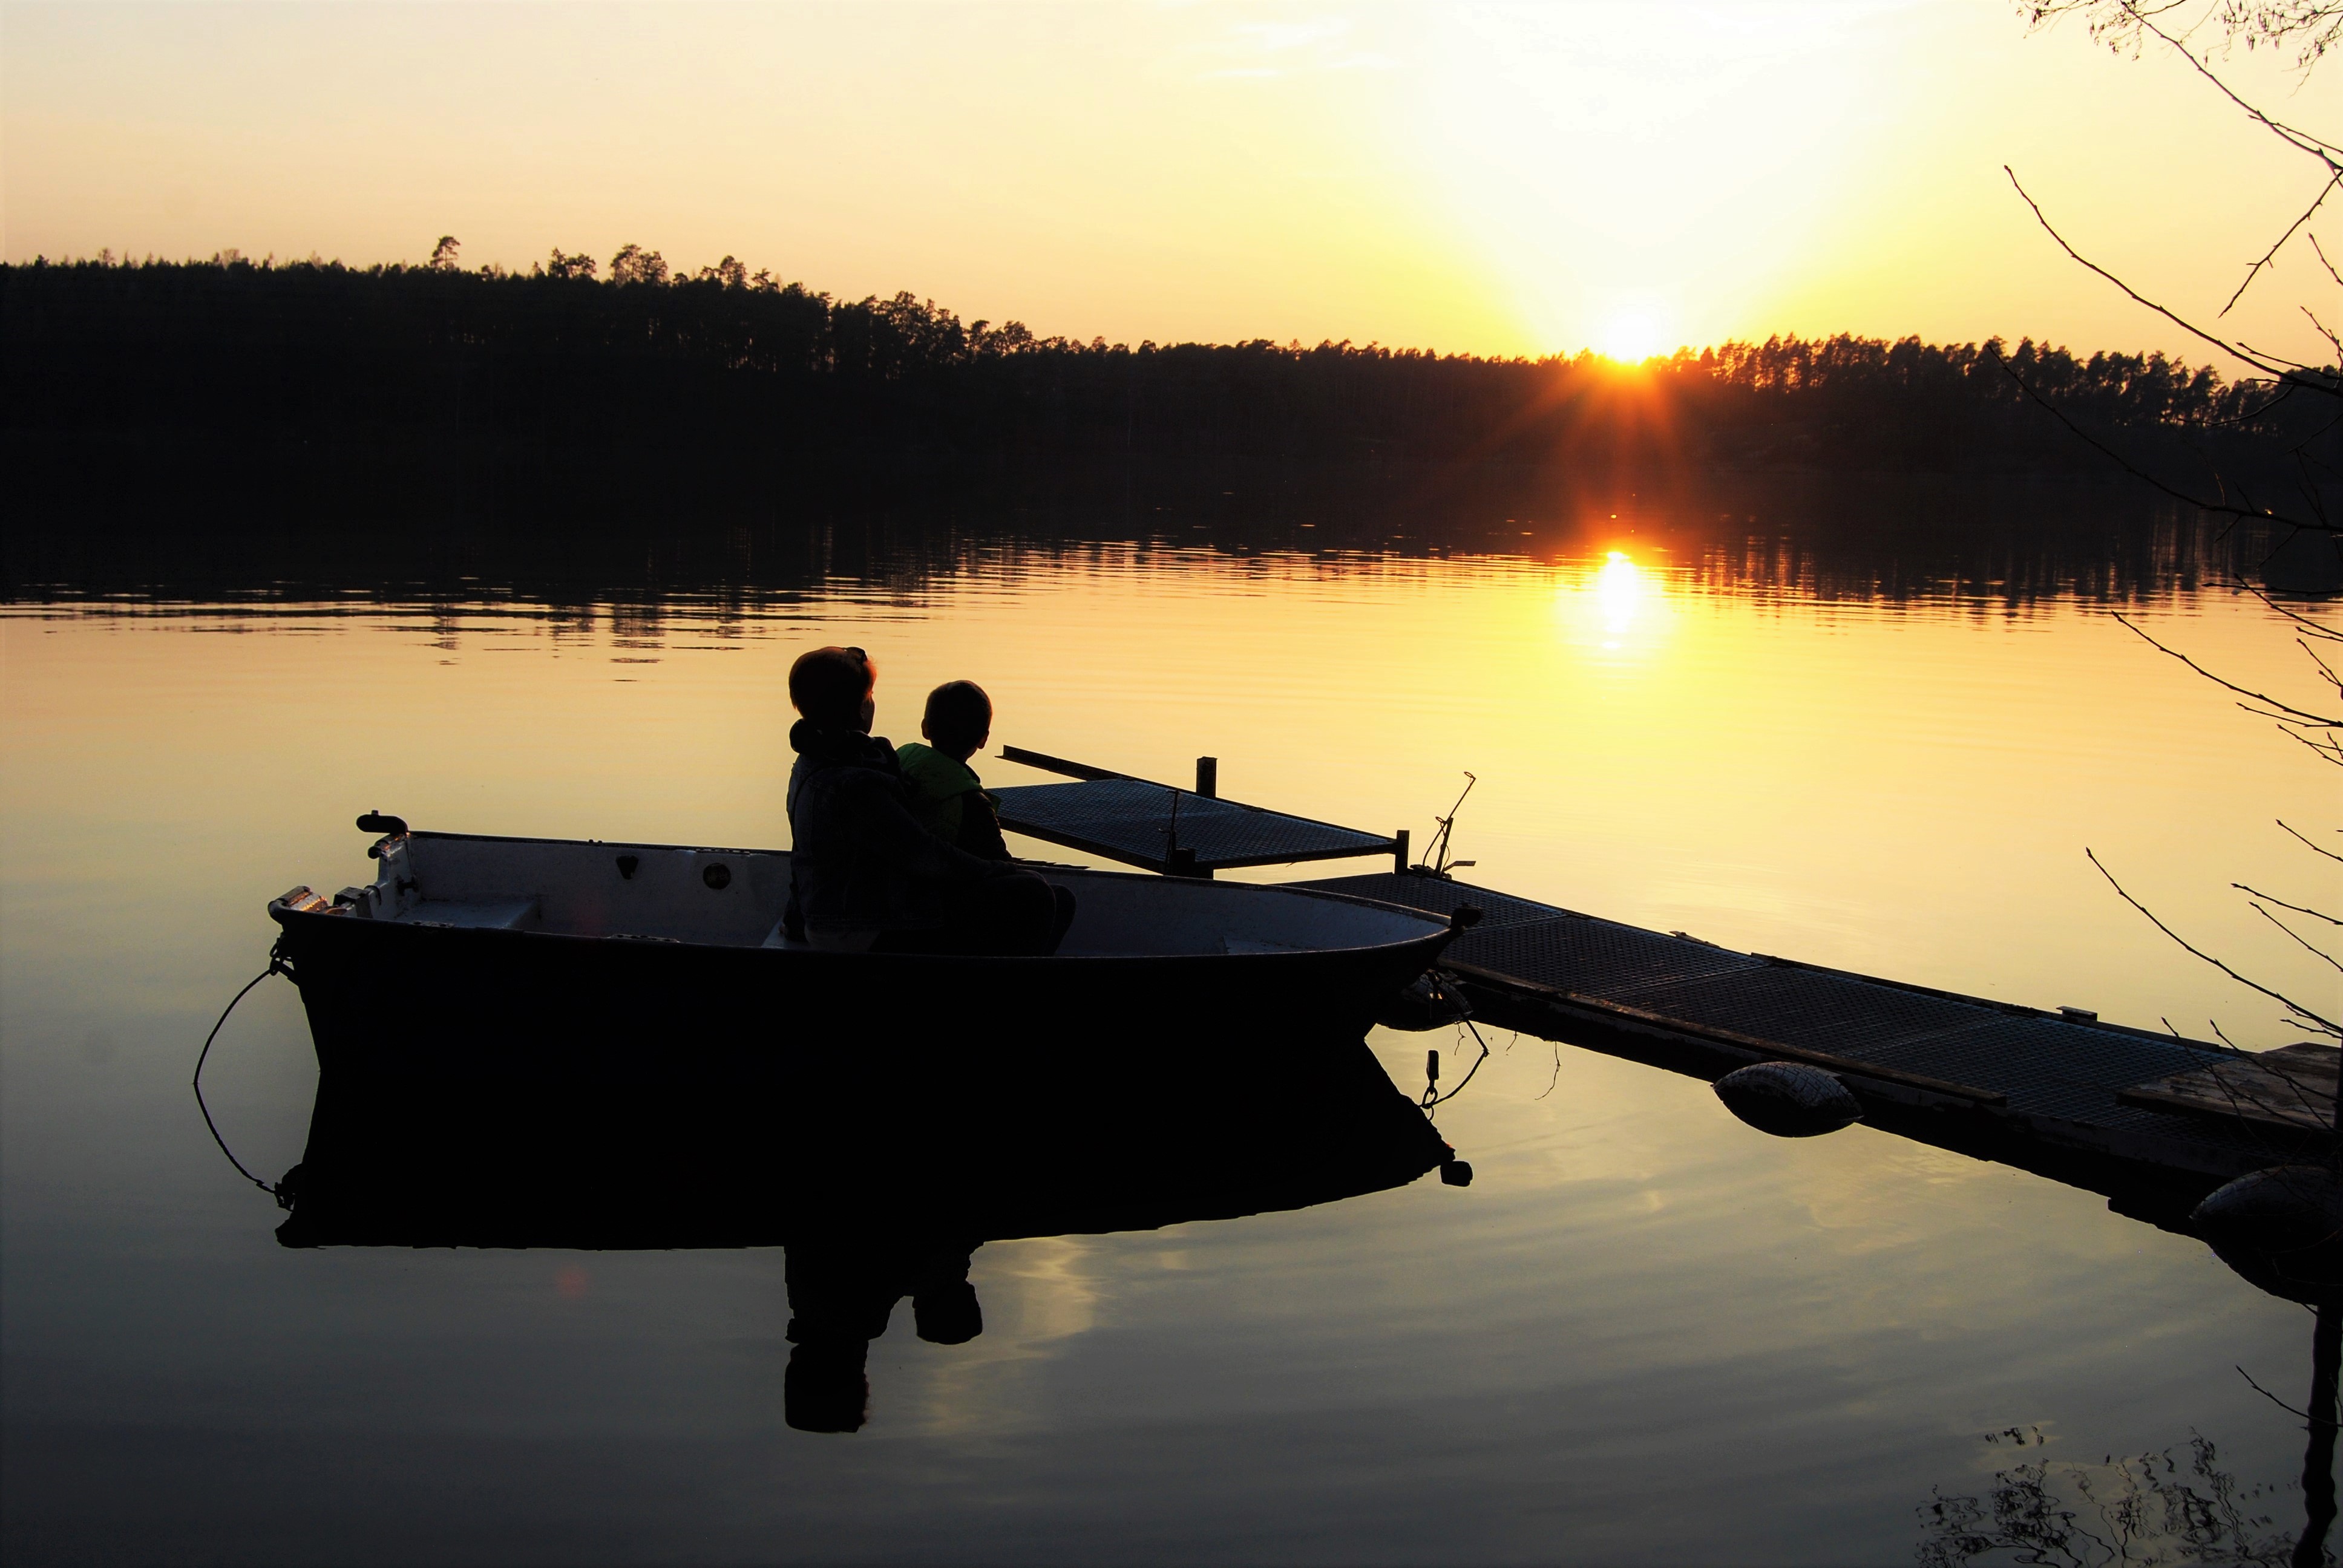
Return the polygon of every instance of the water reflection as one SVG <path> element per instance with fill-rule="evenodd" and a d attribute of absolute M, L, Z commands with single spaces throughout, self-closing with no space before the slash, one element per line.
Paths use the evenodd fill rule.
<path fill-rule="evenodd" d="M 2164 956 L 2080 859 L 2086 842 L 2154 868 L 2159 899 L 2287 876 L 2298 850 L 2268 819 L 2329 817 L 2333 795 L 2097 611 L 2146 598 L 2225 671 L 2285 682 L 2294 656 L 2255 603 L 2198 590 L 2238 558 L 2230 544 L 2136 502 L 2049 487 L 1961 494 L 1915 484 L 1675 500 L 1433 495 L 1399 528 L 1373 497 L 1007 508 L 887 499 L 698 508 L 691 495 L 582 499 L 535 532 L 482 503 L 437 508 L 318 487 L 309 508 L 218 529 L 175 500 L 143 540 L 102 507 L 9 519 L 0 714 L 5 1253 L 7 1540 L 149 1561 L 231 1540 L 270 1560 L 435 1560 L 510 1541 L 562 1559 L 1289 1557 L 1433 1561 L 1895 1561 L 1912 1553 L 1916 1501 L 1991 1491 L 1971 1433 L 2037 1421 L 2072 1453 L 2156 1451 L 2201 1429 L 2240 1478 L 2296 1474 L 2303 1434 L 2232 1369 L 2299 1403 L 2304 1314 L 2219 1269 L 2201 1246 L 2067 1186 L 1865 1128 L 1789 1146 L 1734 1123 L 1702 1083 L 1603 1055 L 1503 1047 L 1441 1123 L 1478 1168 L 1467 1192 L 1427 1183 L 1239 1223 L 1133 1230 L 1288 1201 L 1249 1181 L 1266 1158 L 1310 1201 L 1305 1130 L 1248 1121 L 1249 1067 L 1208 1042 L 1149 1065 L 1189 1114 L 1145 1159 L 1238 1189 L 1086 1205 L 1089 1170 L 1144 1163 L 1109 1142 L 1143 1107 L 1070 1119 L 1043 1097 L 992 1106 L 968 1162 L 870 1218 L 840 1275 L 900 1296 L 864 1359 L 874 1404 L 864 1441 L 814 1441 L 787 1428 L 784 1260 L 807 1208 L 897 1189 L 893 1170 L 934 1161 L 885 1104 L 518 1106 L 476 1128 L 447 1103 L 358 1117 L 348 1160 L 290 988 L 256 991 L 224 1039 L 214 1104 L 239 1152 L 273 1175 L 320 1126 L 298 1224 L 337 1245 L 280 1250 L 186 1101 L 190 1050 L 271 938 L 262 903 L 297 879 L 365 875 L 349 817 L 370 805 L 471 831 L 778 845 L 789 658 L 823 640 L 885 648 L 881 726 L 908 737 L 928 684 L 977 677 L 1002 707 L 1001 739 L 1167 779 L 1217 753 L 1229 796 L 1423 838 L 1474 771 L 1455 847 L 1488 886 L 1729 945 L 2140 1024 L 2257 1021 Z M 1596 578 L 1615 548 L 1653 588 L 1611 655 L 1562 625 L 1556 588 Z M 918 1299 L 973 1241 L 983 1333 L 954 1348 L 919 1342 Z M 938 1211 L 970 1171 L 1033 1201 Z M 1421 1084 L 1423 1040 L 1376 1035 L 1393 1082 Z M 407 1252 L 407 1244 L 695 1251 Z M 2257 941 L 2244 917 L 2205 936 L 2224 951 Z"/>
<path fill-rule="evenodd" d="M 2057 1568 L 2104 1568 L 2110 1564 L 2220 1563 L 2247 1568 L 2313 1567 L 2334 1558 L 2314 1545 L 2306 1555 L 2296 1549 L 2298 1535 L 2281 1523 L 2278 1488 L 2241 1481 L 2223 1466 L 2215 1440 L 2195 1433 L 2185 1443 L 2142 1454 L 2109 1455 L 2097 1463 L 2040 1458 L 1997 1471 L 1986 1495 L 1938 1493 L 1918 1511 L 1924 1536 L 1915 1556 L 1921 1568 L 1959 1568 L 1986 1557 Z M 2046 1442 L 2040 1430 L 2012 1429 L 1986 1440 L 2024 1448 Z"/>
<path fill-rule="evenodd" d="M 1661 575 L 1698 592 L 1840 603 L 1936 603 L 2013 614 L 2047 598 L 2130 602 L 2247 576 L 2297 592 L 2333 592 L 2343 581 L 2332 541 L 2268 538 L 2125 487 L 2066 482 L 1792 476 L 1654 477 L 1639 490 L 1588 489 L 1565 480 L 1480 474 L 1400 487 L 1299 467 L 1248 476 L 1237 490 L 1172 476 L 1040 494 L 774 494 L 753 507 L 693 507 L 670 470 L 638 477 L 639 505 L 608 489 L 574 498 L 543 487 L 458 506 L 423 491 L 338 491 L 323 516 L 316 491 L 284 496 L 240 486 L 234 514 L 209 518 L 186 490 L 94 517 L 85 496 L 23 507 L 0 560 L 0 602 L 70 601 L 114 614 L 160 602 L 212 602 L 260 613 L 289 604 L 431 603 L 530 610 L 574 622 L 600 608 L 619 637 L 657 638 L 663 610 L 724 626 L 845 588 L 876 608 L 914 609 L 939 585 L 1074 572 L 1209 570 L 1261 584 L 1380 572 L 1394 562 L 1602 562 L 1594 591 L 1615 637 Z"/>
<path fill-rule="evenodd" d="M 1362 1045 L 1309 1051 L 1309 1071 L 1281 1072 L 1272 1059 L 1235 1084 L 1161 1082 L 1143 1090 L 1113 1074 L 1111 1093 L 1001 1075 L 990 1093 L 905 1088 L 879 1105 L 734 1087 L 722 1094 L 640 1082 L 598 1090 L 576 1084 L 334 1073 L 321 1078 L 302 1161 L 280 1183 L 292 1211 L 277 1231 L 283 1246 L 552 1248 L 624 1251 L 784 1247 L 790 1350 L 784 1383 L 787 1424 L 809 1432 L 859 1431 L 870 1414 L 869 1353 L 908 1299 L 917 1338 L 941 1346 L 966 1345 L 983 1332 L 983 1310 L 969 1277 L 972 1257 L 987 1241 L 1136 1231 L 1314 1206 L 1409 1184 L 1451 1155 L 1448 1147 Z M 1271 1044 L 1232 1033 L 1212 1048 L 1244 1059 Z M 614 1055 L 645 1049 L 632 1037 L 602 1045 Z"/>
<path fill-rule="evenodd" d="M 2334 1279 L 2330 1254 L 2321 1280 L 2306 1279 L 2296 1258 L 2275 1258 L 2219 1247 L 2216 1254 L 2258 1287 L 2312 1308 L 2304 1402 L 2298 1408 L 2237 1367 L 2238 1375 L 2271 1403 L 2302 1421 L 2306 1440 L 2298 1481 L 2289 1485 L 2242 1480 L 2222 1465 L 2215 1439 L 2192 1431 L 2185 1442 L 2146 1453 L 2107 1455 L 2097 1463 L 2044 1455 L 1996 1471 L 1985 1495 L 1933 1489 L 1932 1501 L 1917 1510 L 1923 1536 L 1916 1556 L 1922 1568 L 1957 1568 L 1982 1559 L 2087 1568 L 2131 1563 L 2216 1563 L 2269 1568 L 2322 1568 L 2338 1561 L 2327 1543 L 2338 1513 L 2336 1476 L 2338 1363 L 2343 1363 L 2343 1282 Z M 2050 1441 L 2037 1425 L 1988 1434 L 1988 1445 L 2040 1448 Z M 2299 1512 L 2299 1526 L 2284 1517 Z"/>

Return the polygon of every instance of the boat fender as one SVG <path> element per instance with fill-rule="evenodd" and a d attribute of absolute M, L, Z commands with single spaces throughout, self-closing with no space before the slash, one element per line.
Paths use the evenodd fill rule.
<path fill-rule="evenodd" d="M 1469 903 L 1456 906 L 1449 917 L 1449 930 L 1460 934 L 1479 923 L 1483 917 L 1484 911 L 1479 907 Z"/>
<path fill-rule="evenodd" d="M 1821 1068 L 1796 1062 L 1762 1061 L 1733 1071 L 1715 1081 L 1713 1088 L 1718 1099 L 1741 1121 L 1765 1132 L 1780 1137 L 1809 1137 L 1835 1131 L 1861 1119 L 1861 1106 L 1837 1077 Z"/>
<path fill-rule="evenodd" d="M 1439 1165 L 1440 1177 L 1443 1184 L 1458 1187 L 1470 1186 L 1473 1174 L 1472 1165 L 1467 1161 L 1451 1157 Z"/>
<path fill-rule="evenodd" d="M 2233 1181 L 2207 1196 L 2190 1214 L 2191 1224 L 2207 1241 L 2225 1255 L 2241 1253 L 2268 1264 L 2278 1276 L 2296 1283 L 2343 1283 L 2343 1184 L 2333 1169 L 2310 1165 L 2285 1165 L 2260 1170 Z"/>
<path fill-rule="evenodd" d="M 616 867 L 622 879 L 631 880 L 639 864 L 639 857 L 633 854 L 623 854 L 616 857 L 615 861 Z"/>

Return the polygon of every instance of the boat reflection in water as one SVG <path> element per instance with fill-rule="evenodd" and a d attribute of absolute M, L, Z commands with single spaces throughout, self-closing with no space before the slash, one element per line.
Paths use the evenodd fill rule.
<path fill-rule="evenodd" d="M 995 1091 L 971 1098 L 960 1073 L 949 1092 L 923 1092 L 919 1063 L 933 1060 L 934 1040 L 839 1040 L 836 1050 L 869 1054 L 876 1081 L 900 1059 L 900 1089 L 851 1103 L 777 1089 L 710 1091 L 663 1082 L 548 1086 L 474 1076 L 455 1080 L 327 1072 L 322 1075 L 304 1158 L 284 1181 L 283 1245 L 598 1249 L 785 1247 L 791 1353 L 785 1383 L 788 1423 L 807 1432 L 853 1432 L 868 1416 L 867 1352 L 907 1297 L 919 1337 L 942 1345 L 968 1342 L 983 1330 L 970 1261 L 986 1241 L 1136 1230 L 1305 1207 L 1403 1186 L 1440 1167 L 1452 1181 L 1469 1176 L 1418 1107 L 1401 1095 L 1362 1041 L 1328 1039 L 1306 1050 L 1232 1031 L 1208 1044 L 1227 1075 L 1171 1067 L 1101 1074 L 1094 1084 L 1019 1081 L 1011 1042 L 971 1034 L 965 1048 L 1001 1061 Z"/>

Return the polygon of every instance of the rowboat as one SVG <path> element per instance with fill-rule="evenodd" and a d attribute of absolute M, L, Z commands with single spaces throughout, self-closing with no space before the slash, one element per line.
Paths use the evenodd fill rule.
<path fill-rule="evenodd" d="M 564 1080 L 786 1080 L 810 1089 L 848 1089 L 872 1070 L 869 1040 L 909 1033 L 932 1042 L 924 1070 L 945 1078 L 999 1069 L 1005 1050 L 1035 1070 L 1119 1074 L 1167 1070 L 1181 1053 L 1237 1036 L 1357 1042 L 1383 1007 L 1433 963 L 1455 932 L 1452 920 L 1312 890 L 1034 866 L 1077 898 L 1075 921 L 1055 956 L 1007 958 L 822 951 L 789 940 L 781 928 L 791 878 L 789 852 L 411 831 L 400 819 L 367 815 L 376 876 L 330 896 L 299 886 L 268 903 L 285 963 L 303 994 L 322 1070 L 329 1074 L 475 1074 Z"/>

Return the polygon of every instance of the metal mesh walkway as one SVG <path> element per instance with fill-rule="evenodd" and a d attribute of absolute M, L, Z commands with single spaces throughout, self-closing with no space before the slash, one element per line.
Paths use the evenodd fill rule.
<path fill-rule="evenodd" d="M 1394 839 L 1129 778 L 1107 778 L 1067 783 L 1007 787 L 996 790 L 1001 824 L 1008 830 L 1156 870 L 1210 870 L 1393 852 Z"/>
<path fill-rule="evenodd" d="M 2267 1165 L 2288 1152 L 2264 1131 L 2118 1101 L 2117 1092 L 2226 1060 L 2219 1048 L 1726 950 L 1684 937 L 1656 933 L 1423 874 L 1388 872 L 1315 880 L 1306 886 L 1442 914 L 1469 903 L 1485 910 L 1483 921 L 1450 947 L 1443 962 L 1524 991 L 1701 1040 L 1782 1047 L 1810 1057 L 1827 1057 L 1848 1071 L 1967 1087 L 1996 1101 L 1995 1112 L 2031 1126 L 2047 1123 L 2165 1146 L 2195 1168 Z"/>

